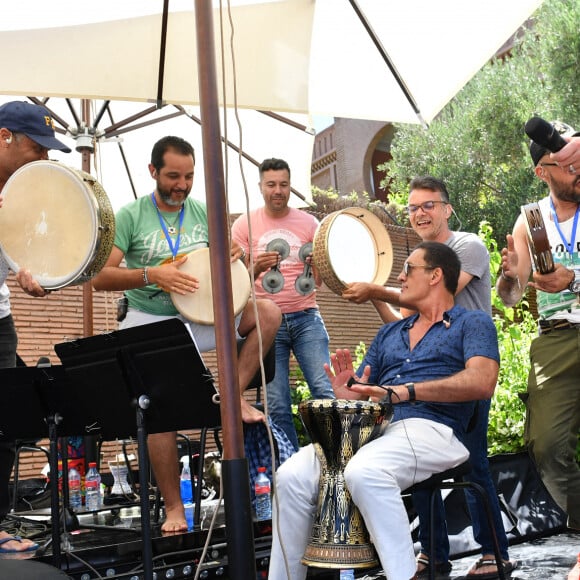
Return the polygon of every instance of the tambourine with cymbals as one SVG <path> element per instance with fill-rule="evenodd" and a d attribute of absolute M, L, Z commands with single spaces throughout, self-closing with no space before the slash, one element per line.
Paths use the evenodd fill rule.
<path fill-rule="evenodd" d="M 536 271 L 542 274 L 547 274 L 555 270 L 554 262 L 542 214 L 538 203 L 532 203 L 521 206 L 521 212 L 526 229 L 530 253 L 533 260 Z"/>

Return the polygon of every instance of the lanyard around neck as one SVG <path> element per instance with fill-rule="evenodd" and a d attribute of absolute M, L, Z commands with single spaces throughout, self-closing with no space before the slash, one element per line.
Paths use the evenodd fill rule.
<path fill-rule="evenodd" d="M 574 245 L 576 237 L 577 228 L 578 222 L 578 218 L 580 211 L 580 205 L 577 206 L 572 227 L 571 237 L 570 242 L 567 241 L 561 229 L 555 209 L 555 207 L 552 199 L 550 196 L 550 203 L 553 220 L 562 241 L 569 254 L 573 257 L 574 255 Z"/>
<path fill-rule="evenodd" d="M 174 261 L 176 257 L 179 249 L 180 244 L 181 230 L 183 222 L 184 216 L 185 205 L 183 203 L 180 209 L 179 226 L 178 230 L 177 237 L 174 244 L 169 233 L 166 225 L 162 215 L 159 209 L 153 192 L 151 195 L 152 202 L 156 210 L 158 217 L 159 221 L 172 254 L 173 259 Z"/>

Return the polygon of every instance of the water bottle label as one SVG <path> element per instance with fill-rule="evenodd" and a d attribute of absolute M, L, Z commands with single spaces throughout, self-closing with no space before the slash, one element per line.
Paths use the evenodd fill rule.
<path fill-rule="evenodd" d="M 191 480 L 181 480 L 180 485 L 181 498 L 183 503 L 188 503 L 192 501 L 192 484 Z"/>

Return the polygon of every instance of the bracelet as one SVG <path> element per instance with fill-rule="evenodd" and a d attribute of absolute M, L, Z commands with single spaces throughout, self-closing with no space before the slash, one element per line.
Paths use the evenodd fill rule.
<path fill-rule="evenodd" d="M 145 284 L 146 285 L 150 285 L 150 282 L 148 278 L 148 267 L 144 267 L 142 271 L 142 277 Z"/>
<path fill-rule="evenodd" d="M 513 278 L 506 276 L 502 268 L 501 270 L 500 277 L 510 284 L 516 284 L 518 288 L 522 288 L 521 287 L 518 275 L 514 278 Z"/>
<path fill-rule="evenodd" d="M 244 249 L 245 248 L 241 248 L 241 253 L 242 251 L 240 258 L 243 262 L 244 261 L 246 257 L 246 253 Z"/>
<path fill-rule="evenodd" d="M 416 400 L 415 384 L 411 382 L 412 383 L 406 383 L 405 386 L 407 388 L 409 397 L 409 402 L 415 402 Z"/>

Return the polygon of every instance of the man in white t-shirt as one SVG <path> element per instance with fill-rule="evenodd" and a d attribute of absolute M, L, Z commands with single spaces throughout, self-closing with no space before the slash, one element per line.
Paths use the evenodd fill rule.
<path fill-rule="evenodd" d="M 299 445 L 292 417 L 289 378 L 289 353 L 293 352 L 300 366 L 313 398 L 334 398 L 333 390 L 324 370 L 324 363 L 329 364 L 329 337 L 316 303 L 315 288 L 322 283 L 311 262 L 311 247 L 318 224 L 316 218 L 305 212 L 288 206 L 290 194 L 290 169 L 286 161 L 273 158 L 264 160 L 259 168 L 260 178 L 259 186 L 264 200 L 264 206 L 251 212 L 249 222 L 247 213 L 242 215 L 233 223 L 232 237 L 253 259 L 250 264 L 256 279 L 256 295 L 260 298 L 270 298 L 281 308 L 282 322 L 275 339 L 276 357 L 276 368 L 274 380 L 267 385 L 267 402 L 269 414 L 274 422 L 283 429 L 297 450 Z"/>

